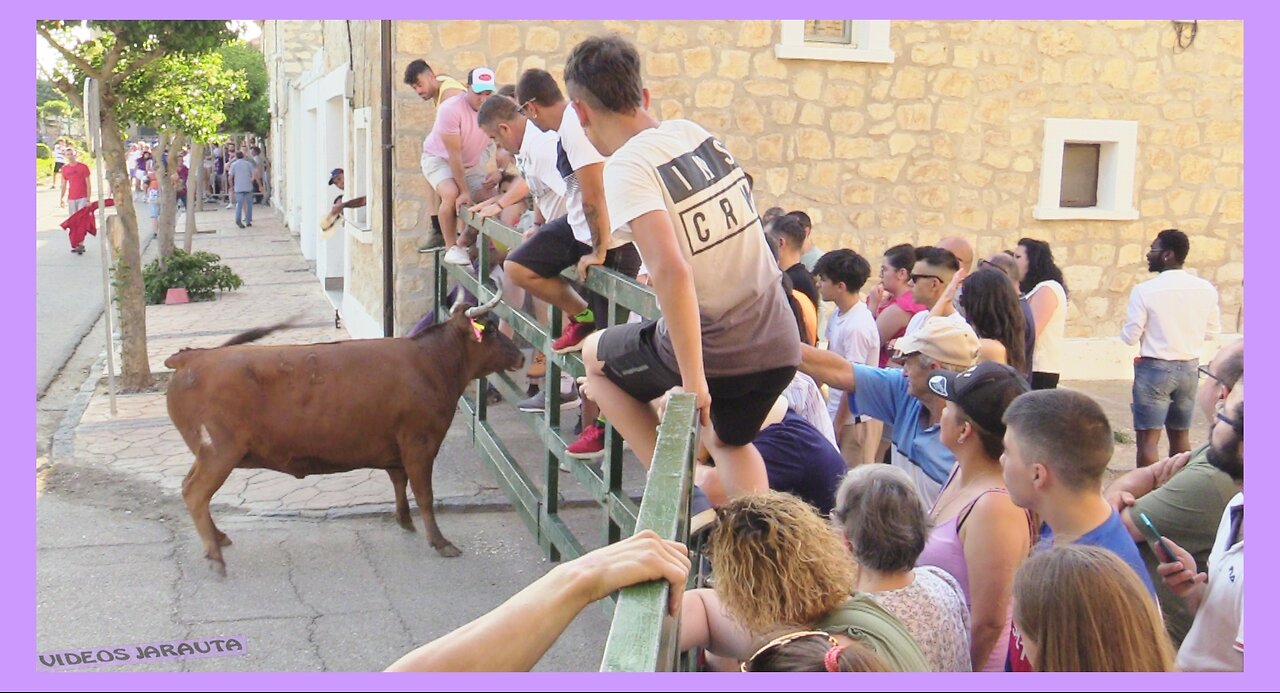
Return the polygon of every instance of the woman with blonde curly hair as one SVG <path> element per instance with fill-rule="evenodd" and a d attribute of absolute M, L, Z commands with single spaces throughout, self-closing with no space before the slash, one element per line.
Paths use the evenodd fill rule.
<path fill-rule="evenodd" d="M 1036 672 L 1126 672 L 1175 671 L 1174 653 L 1157 607 L 1133 569 L 1112 552 L 1095 546 L 1062 545 L 1042 552 L 1024 562 L 1014 580 L 1014 620 L 1022 641 L 1023 650 Z"/>
<path fill-rule="evenodd" d="M 680 645 L 682 652 L 700 646 L 716 656 L 745 661 L 754 651 L 751 646 L 759 636 L 792 624 L 833 633 L 844 644 L 860 641 L 881 657 L 896 671 L 930 671 L 929 664 L 908 632 L 897 619 L 864 595 L 851 594 L 855 580 L 854 565 L 837 532 L 805 502 L 788 494 L 769 492 L 734 499 L 716 510 L 718 524 L 712 529 L 708 544 L 713 574 L 713 589 L 693 590 L 685 595 L 682 610 Z"/>

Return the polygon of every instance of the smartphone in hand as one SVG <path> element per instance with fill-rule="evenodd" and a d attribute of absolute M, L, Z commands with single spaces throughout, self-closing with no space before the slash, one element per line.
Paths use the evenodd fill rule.
<path fill-rule="evenodd" d="M 1160 561 L 1166 563 L 1176 562 L 1178 560 L 1172 551 L 1148 516 L 1143 512 L 1136 513 L 1138 521 L 1137 524 L 1139 530 L 1148 541 L 1159 546 L 1159 550 L 1165 555 L 1157 557 Z"/>

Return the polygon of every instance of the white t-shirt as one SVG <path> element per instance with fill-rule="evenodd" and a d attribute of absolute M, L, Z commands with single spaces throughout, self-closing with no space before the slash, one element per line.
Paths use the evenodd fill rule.
<path fill-rule="evenodd" d="M 781 272 L 770 253 L 745 173 L 725 147 L 695 122 L 674 119 L 634 135 L 608 159 L 604 173 L 607 204 L 615 238 L 630 242 L 633 230 L 619 227 L 653 211 L 667 211 L 678 247 L 691 268 L 700 312 L 704 365 L 707 377 L 728 377 L 800 364 L 799 334 L 781 283 Z M 679 370 L 664 319 L 658 322 L 658 350 L 668 367 Z"/>
<path fill-rule="evenodd" d="M 858 363 L 874 367 L 878 366 L 880 339 L 878 329 L 874 318 L 864 302 L 858 301 L 848 310 L 843 313 L 838 311 L 833 312 L 827 322 L 825 335 L 828 350 L 838 354 L 851 364 Z M 827 399 L 827 409 L 833 423 L 841 400 L 844 396 L 844 391 L 829 387 Z"/>
<path fill-rule="evenodd" d="M 589 246 L 592 245 L 591 232 L 584 210 L 582 193 L 577 172 L 588 165 L 603 163 L 605 159 L 589 141 L 582 127 L 576 111 L 572 106 L 566 106 L 558 132 L 559 140 L 559 148 L 556 166 L 565 183 L 568 221 L 573 231 L 575 239 Z M 608 248 L 614 248 L 626 243 L 612 236 Z M 619 225 L 614 223 L 615 228 Z"/>
<path fill-rule="evenodd" d="M 1037 284 L 1025 295 L 1029 302 L 1036 293 L 1043 290 L 1052 292 L 1058 298 L 1058 306 L 1051 316 L 1043 332 L 1036 338 L 1032 366 L 1032 371 L 1059 375 L 1062 369 L 1062 352 L 1065 340 L 1065 324 L 1067 309 L 1067 297 L 1061 284 L 1053 280 L 1046 280 Z"/>
<path fill-rule="evenodd" d="M 553 131 L 542 131 L 531 121 L 526 120 L 524 134 L 520 149 L 514 156 L 516 165 L 527 185 L 545 222 L 556 219 L 567 214 L 566 182 L 557 169 L 558 135 Z"/>
<path fill-rule="evenodd" d="M 924 325 L 925 321 L 933 317 L 929 310 L 923 310 L 913 315 L 906 328 L 904 336 L 910 335 L 916 332 Z M 964 317 L 957 312 L 953 312 L 945 316 L 940 316 L 936 319 L 952 322 L 958 325 L 966 325 L 968 324 Z"/>
<path fill-rule="evenodd" d="M 1129 299 L 1126 320 L 1122 332 L 1122 340 L 1131 345 L 1141 341 L 1140 356 L 1165 360 L 1190 360 L 1199 358 L 1206 340 L 1221 331 L 1218 292 L 1210 282 L 1179 269 L 1162 271 L 1157 277 L 1134 286 Z"/>
<path fill-rule="evenodd" d="M 1178 652 L 1176 663 L 1180 671 L 1244 671 L 1244 649 L 1244 540 L 1231 546 L 1232 509 L 1244 506 L 1244 496 L 1240 492 L 1228 503 L 1219 526 L 1217 537 L 1208 561 L 1208 579 L 1203 598 L 1192 625 Z"/>

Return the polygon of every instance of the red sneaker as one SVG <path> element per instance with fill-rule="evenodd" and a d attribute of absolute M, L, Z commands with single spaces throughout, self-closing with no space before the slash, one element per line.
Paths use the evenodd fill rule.
<path fill-rule="evenodd" d="M 595 330 L 595 323 L 576 322 L 571 318 L 562 335 L 553 342 L 552 349 L 556 354 L 562 354 L 580 351 L 584 339 Z"/>
<path fill-rule="evenodd" d="M 577 459 L 597 459 L 603 456 L 604 450 L 605 427 L 597 422 L 587 427 L 579 437 L 566 448 L 566 454 L 570 457 Z"/>

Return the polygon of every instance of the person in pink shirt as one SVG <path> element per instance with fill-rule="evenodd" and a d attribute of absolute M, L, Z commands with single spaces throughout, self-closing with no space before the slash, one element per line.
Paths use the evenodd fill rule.
<path fill-rule="evenodd" d="M 470 71 L 467 81 L 467 92 L 448 98 L 440 105 L 432 131 L 424 141 L 421 162 L 423 174 L 440 198 L 439 219 L 442 233 L 449 248 L 444 258 L 445 262 L 464 265 L 471 263 L 467 247 L 473 242 L 462 238 L 458 228 L 458 210 L 464 206 L 471 207 L 474 203 L 473 196 L 486 186 L 494 187 L 500 174 L 495 173 L 491 182 L 485 170 L 493 151 L 491 140 L 478 125 L 477 116 L 480 107 L 486 99 L 497 92 L 495 76 L 492 70 L 481 66 Z"/>
<path fill-rule="evenodd" d="M 881 281 L 867 296 L 868 307 L 875 317 L 880 334 L 880 367 L 887 367 L 893 341 L 903 336 L 912 316 L 927 308 L 914 301 L 910 287 L 910 276 L 916 260 L 915 248 L 907 243 L 889 248 L 885 253 L 880 270 Z"/>

